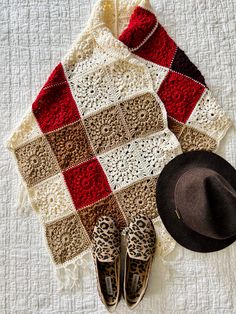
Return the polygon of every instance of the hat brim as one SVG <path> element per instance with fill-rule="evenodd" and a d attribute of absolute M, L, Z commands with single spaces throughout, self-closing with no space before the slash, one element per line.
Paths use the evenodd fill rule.
<path fill-rule="evenodd" d="M 204 236 L 192 230 L 185 225 L 181 219 L 179 219 L 175 211 L 174 192 L 177 181 L 183 173 L 194 167 L 203 167 L 211 169 L 217 172 L 225 178 L 232 186 L 236 191 L 236 170 L 225 160 L 219 156 L 213 153 L 205 151 L 194 151 L 181 154 L 176 157 L 167 164 L 161 173 L 157 181 L 156 192 L 157 207 L 163 223 L 170 235 L 182 246 L 190 250 L 198 252 L 211 252 L 223 249 L 233 243 L 236 239 L 236 235 L 230 238 L 222 240 L 215 239 Z"/>

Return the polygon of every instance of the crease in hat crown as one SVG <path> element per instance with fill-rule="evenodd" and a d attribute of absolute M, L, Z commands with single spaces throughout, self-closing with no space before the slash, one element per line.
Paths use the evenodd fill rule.
<path fill-rule="evenodd" d="M 230 184 L 219 174 L 211 169 L 203 168 L 194 168 L 187 171 L 181 176 L 176 184 L 175 191 L 175 195 L 176 207 L 184 223 L 193 230 L 203 235 L 217 239 L 226 239 L 233 236 L 236 232 L 236 192 Z M 224 206 L 227 202 L 228 206 Z"/>

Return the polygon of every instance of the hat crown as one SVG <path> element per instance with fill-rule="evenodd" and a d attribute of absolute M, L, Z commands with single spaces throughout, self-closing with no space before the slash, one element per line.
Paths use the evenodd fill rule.
<path fill-rule="evenodd" d="M 175 200 L 176 208 L 185 225 L 196 232 L 208 237 L 218 239 L 226 239 L 231 237 L 236 234 L 236 191 L 220 174 L 215 171 L 208 168 L 192 168 L 184 173 L 179 179 L 175 188 Z"/>

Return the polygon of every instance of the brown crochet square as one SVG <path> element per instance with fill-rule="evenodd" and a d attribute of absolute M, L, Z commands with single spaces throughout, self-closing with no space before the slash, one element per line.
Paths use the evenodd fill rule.
<path fill-rule="evenodd" d="M 153 178 L 149 179 L 146 179 L 132 185 L 116 193 L 119 202 L 123 210 L 129 221 L 138 214 L 142 214 L 146 215 L 152 219 L 156 218 L 158 215 L 156 201 L 156 184 L 157 178 Z"/>
<path fill-rule="evenodd" d="M 124 116 L 130 132 L 133 138 L 153 133 L 164 129 L 164 124 L 163 124 L 161 108 L 156 99 L 152 94 L 148 93 L 143 95 L 122 103 L 121 106 Z"/>
<path fill-rule="evenodd" d="M 83 126 L 81 121 L 79 121 L 67 126 L 46 135 L 60 166 L 63 170 L 70 167 L 74 166 L 86 160 L 90 159 L 93 155 L 92 148 L 91 150 L 90 144 Z"/>
<path fill-rule="evenodd" d="M 104 152 L 113 148 L 121 144 L 123 144 L 129 141 L 129 136 L 126 131 L 122 117 L 119 112 L 118 107 L 111 107 L 111 108 L 104 110 L 101 112 L 89 117 L 90 118 L 85 119 L 85 126 L 87 127 L 87 131 L 92 142 L 94 148 L 98 154 Z"/>
<path fill-rule="evenodd" d="M 51 250 L 55 264 L 61 264 L 77 256 L 82 252 L 87 249 L 90 245 L 90 241 L 87 235 L 79 218 L 77 214 L 72 214 L 57 221 L 46 225 L 46 237 L 48 245 Z"/>
<path fill-rule="evenodd" d="M 60 170 L 57 164 L 56 160 L 50 147 L 48 143 L 44 137 L 40 137 L 35 140 L 31 142 L 26 144 L 15 150 L 15 155 L 22 175 L 26 182 L 28 186 L 32 186 L 39 182 L 60 172 Z"/>
<path fill-rule="evenodd" d="M 214 139 L 207 135 L 191 127 L 185 126 L 178 140 L 180 142 L 183 152 L 187 151 L 200 150 L 215 151 L 217 147 L 217 143 Z"/>
<path fill-rule="evenodd" d="M 169 128 L 176 136 L 178 138 L 182 131 L 185 126 L 185 125 L 179 122 L 173 118 L 172 117 L 168 117 L 168 126 Z"/>
<path fill-rule="evenodd" d="M 125 218 L 119 207 L 115 197 L 113 196 L 115 195 L 111 195 L 106 198 L 90 206 L 79 211 L 79 214 L 82 222 L 84 226 L 90 237 L 92 237 L 92 235 L 96 222 L 99 217 L 103 215 L 107 216 L 111 216 L 114 220 L 115 221 L 118 228 L 120 230 L 127 226 L 126 223 Z"/>

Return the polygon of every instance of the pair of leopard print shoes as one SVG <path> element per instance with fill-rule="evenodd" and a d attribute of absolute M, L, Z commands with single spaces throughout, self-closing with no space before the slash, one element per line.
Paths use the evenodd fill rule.
<path fill-rule="evenodd" d="M 130 309 L 132 309 L 137 306 L 143 297 L 146 290 L 156 246 L 156 233 L 151 219 L 142 215 L 137 215 L 131 222 L 127 231 L 126 248 L 124 266 L 123 294 L 126 302 Z M 121 286 L 120 284 L 121 280 L 121 236 L 113 219 L 107 216 L 102 216 L 97 221 L 93 234 L 93 240 L 92 251 L 96 272 L 98 290 L 101 300 L 110 312 L 114 312 L 118 303 L 120 298 Z"/>

